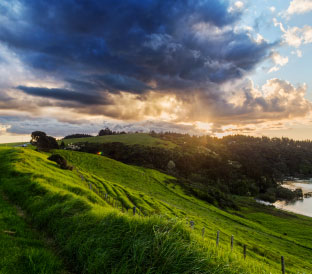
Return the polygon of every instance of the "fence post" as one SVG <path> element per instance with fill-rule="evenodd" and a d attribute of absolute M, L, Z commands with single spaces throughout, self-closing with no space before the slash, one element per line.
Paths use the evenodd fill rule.
<path fill-rule="evenodd" d="M 285 265 L 284 256 L 281 256 L 281 260 L 282 274 L 285 274 Z"/>
<path fill-rule="evenodd" d="M 203 227 L 202 230 L 202 236 L 204 239 L 205 231 L 205 227 Z"/>
<path fill-rule="evenodd" d="M 219 241 L 220 231 L 217 231 L 217 236 L 216 245 L 218 246 L 219 245 Z"/>
<path fill-rule="evenodd" d="M 134 205 L 133 210 L 133 215 L 135 215 L 136 211 L 136 207 Z"/>
<path fill-rule="evenodd" d="M 108 194 L 106 192 L 105 196 L 105 200 L 107 200 L 107 198 Z"/>
<path fill-rule="evenodd" d="M 244 259 L 246 259 L 246 250 L 247 248 L 245 244 L 244 246 L 244 250 L 243 251 L 244 255 Z"/>
<path fill-rule="evenodd" d="M 190 221 L 190 228 L 193 229 L 194 229 L 194 221 Z"/>
<path fill-rule="evenodd" d="M 231 252 L 233 250 L 234 238 L 233 234 L 231 237 Z"/>
<path fill-rule="evenodd" d="M 92 190 L 92 186 L 93 185 L 89 184 L 89 189 Z"/>

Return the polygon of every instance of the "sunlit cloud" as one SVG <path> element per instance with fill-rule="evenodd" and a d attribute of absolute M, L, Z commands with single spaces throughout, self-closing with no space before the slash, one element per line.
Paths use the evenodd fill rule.
<path fill-rule="evenodd" d="M 287 64 L 289 60 L 287 56 L 285 57 L 281 56 L 278 52 L 273 52 L 271 56 L 271 58 L 273 62 L 276 65 L 272 67 L 268 72 L 269 73 L 277 71 L 282 67 L 286 65 Z"/>
<path fill-rule="evenodd" d="M 305 13 L 310 12 L 312 11 L 312 1 L 310 0 L 292 0 L 287 10 L 287 14 L 290 15 L 297 14 L 301 14 Z"/>
<path fill-rule="evenodd" d="M 312 26 L 306 25 L 305 26 L 301 28 L 297 27 L 293 27 L 285 29 L 285 28 L 281 22 L 278 22 L 276 18 L 274 18 L 273 21 L 276 27 L 277 25 L 283 33 L 283 38 L 284 42 L 291 46 L 299 48 L 302 44 L 308 44 L 312 43 Z"/>
<path fill-rule="evenodd" d="M 244 7 L 245 6 L 244 2 L 240 1 L 235 1 L 232 6 L 230 6 L 228 10 L 230 11 L 228 12 L 234 12 L 241 11 Z"/>

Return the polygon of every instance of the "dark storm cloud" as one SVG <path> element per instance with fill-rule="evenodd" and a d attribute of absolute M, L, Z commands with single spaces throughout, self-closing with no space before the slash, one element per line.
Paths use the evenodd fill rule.
<path fill-rule="evenodd" d="M 105 74 L 101 75 L 95 75 L 87 77 L 83 80 L 71 79 L 65 79 L 74 89 L 79 90 L 84 90 L 95 91 L 104 90 L 109 91 L 113 93 L 117 93 L 121 91 L 128 92 L 136 94 L 141 94 L 148 90 L 152 90 L 153 88 L 134 78 L 123 75 L 117 74 Z"/>
<path fill-rule="evenodd" d="M 70 101 L 78 102 L 78 103 L 90 105 L 99 104 L 107 104 L 108 102 L 105 98 L 101 98 L 99 95 L 87 94 L 80 93 L 68 90 L 52 88 L 52 89 L 47 88 L 31 87 L 22 86 L 18 86 L 18 89 L 22 90 L 25 93 L 34 96 L 50 98 L 59 100 Z"/>
<path fill-rule="evenodd" d="M 228 1 L 210 0 L 125 0 L 121 1 L 111 0 L 54 0 L 20 0 L 21 8 L 17 11 L 6 6 L 0 6 L 7 19 L 7 23 L 0 26 L 0 40 L 14 50 L 26 64 L 66 81 L 70 90 L 57 90 L 20 88 L 28 94 L 62 100 L 70 100 L 93 105 L 96 101 L 94 96 L 103 92 L 117 93 L 121 91 L 137 94 L 143 94 L 151 90 L 161 92 L 188 93 L 195 89 L 210 93 L 207 89 L 211 83 L 220 83 L 241 77 L 251 70 L 261 61 L 267 57 L 272 46 L 265 42 L 257 43 L 245 31 L 235 32 L 232 28 L 240 17 L 240 13 L 230 12 Z M 100 99 L 97 103 L 106 103 Z"/>

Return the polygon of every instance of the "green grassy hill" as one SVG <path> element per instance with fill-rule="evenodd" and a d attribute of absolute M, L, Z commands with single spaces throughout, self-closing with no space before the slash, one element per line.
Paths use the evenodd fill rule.
<path fill-rule="evenodd" d="M 12 147 L 19 146 L 25 144 L 25 142 L 18 142 L 14 143 L 2 143 L 1 142 L 0 147 Z"/>
<path fill-rule="evenodd" d="M 49 249 L 38 234 L 28 226 L 22 217 L 22 212 L 20 212 L 6 201 L 1 190 L 0 195 L 0 274 L 41 273 L 51 274 L 66 273 L 62 266 L 60 259 L 56 256 L 50 248 Z"/>
<path fill-rule="evenodd" d="M 47 160 L 49 154 L 36 152 L 30 149 L 16 148 L 0 148 L 0 165 L 1 177 L 0 188 L 12 201 L 22 207 L 31 219 L 32 224 L 52 237 L 57 244 L 61 255 L 71 267 L 73 272 L 84 273 L 253 273 L 280 273 L 280 256 L 285 256 L 287 273 L 312 273 L 311 257 L 312 253 L 311 232 L 312 219 L 259 205 L 250 199 L 237 198 L 242 207 L 240 211 L 224 211 L 184 193 L 183 189 L 176 183 L 174 178 L 154 170 L 127 165 L 102 156 L 61 150 L 56 152 L 62 155 L 75 167 L 73 171 L 60 169 L 55 163 Z M 134 205 L 142 216 L 133 216 L 131 210 Z M 215 240 L 218 229 L 220 233 L 220 242 L 217 249 Z M 247 245 L 247 257 L 245 261 L 242 253 L 243 245 Z M 230 250 L 230 237 L 234 235 L 234 250 Z M 112 206 L 112 199 L 118 201 L 119 209 Z M 189 221 L 195 222 L 194 230 L 190 228 Z M 109 194 L 110 202 L 103 198 L 105 193 Z M 201 235 L 205 226 L 205 236 Z"/>
<path fill-rule="evenodd" d="M 138 144 L 148 146 L 157 146 L 169 148 L 172 148 L 176 146 L 175 144 L 169 141 L 162 140 L 158 138 L 153 137 L 148 134 L 144 133 L 128 133 L 130 134 L 111 135 L 101 136 L 91 137 L 81 138 L 67 139 L 63 139 L 65 145 L 72 143 L 74 144 L 79 142 L 100 143 L 120 142 L 125 144 L 128 145 L 133 145 Z"/>

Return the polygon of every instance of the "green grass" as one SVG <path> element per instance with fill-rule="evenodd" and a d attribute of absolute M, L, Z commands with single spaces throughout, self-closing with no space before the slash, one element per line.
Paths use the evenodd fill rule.
<path fill-rule="evenodd" d="M 123 143 L 127 145 L 133 145 L 138 144 L 146 146 L 156 146 L 169 148 L 173 148 L 177 145 L 169 141 L 162 140 L 158 138 L 153 137 L 148 134 L 144 133 L 129 133 L 131 134 L 111 135 L 104 136 L 88 137 L 84 138 L 66 139 L 63 140 L 65 144 L 66 145 L 70 143 L 86 142 L 93 143 L 104 143 L 119 142 Z M 59 143 L 61 142 L 60 140 Z"/>
<path fill-rule="evenodd" d="M 25 144 L 25 142 L 16 142 L 14 143 L 0 143 L 0 147 L 12 147 L 20 145 Z"/>
<path fill-rule="evenodd" d="M 27 211 L 35 226 L 50 234 L 58 244 L 63 256 L 77 273 L 260 273 L 280 273 L 280 255 L 285 256 L 287 273 L 311 273 L 312 267 L 311 261 L 312 249 L 309 238 L 312 219 L 279 211 L 255 204 L 251 199 L 239 199 L 243 210 L 227 212 L 185 194 L 182 188 L 174 182 L 174 178 L 157 171 L 123 164 L 108 158 L 91 154 L 67 151 L 58 151 L 75 167 L 74 171 L 59 169 L 56 164 L 47 160 L 48 154 L 39 153 L 29 149 L 2 149 L 0 151 L 0 171 L 3 177 L 0 188 L 14 201 Z M 135 217 L 113 208 L 94 192 L 88 189 L 88 184 L 116 198 L 127 208 L 137 206 L 141 212 L 152 217 Z M 219 249 L 215 245 L 215 238 L 217 230 L 221 231 Z M 231 235 L 235 235 L 235 243 L 233 253 L 229 249 Z M 243 244 L 247 245 L 247 259 L 243 261 L 242 248 Z M 192 219 L 195 223 L 195 229 L 191 232 L 188 223 Z M 206 228 L 205 240 L 200 235 L 202 227 Z"/>
<path fill-rule="evenodd" d="M 268 206 L 264 206 L 253 201 L 248 199 L 243 198 L 239 198 L 240 209 L 240 214 L 245 218 L 252 221 L 260 224 L 264 227 L 270 230 L 296 240 L 300 243 L 307 247 L 312 249 L 311 232 L 311 222 L 312 218 L 283 211 Z"/>
<path fill-rule="evenodd" d="M 3 193 L 0 191 L 0 273 L 3 274 L 26 274 L 33 273 L 44 274 L 65 273 L 62 268 L 62 265 L 60 261 L 44 244 L 38 235 L 32 230 L 29 227 L 25 222 L 18 214 L 17 209 L 11 206 L 8 202 L 3 199 Z"/>
<path fill-rule="evenodd" d="M 68 160 L 86 174 L 86 178 L 90 181 L 95 177 L 101 181 L 100 186 L 104 186 L 111 193 L 122 200 L 127 200 L 128 193 L 140 198 L 136 205 L 147 211 L 155 212 L 172 217 L 176 217 L 195 221 L 197 232 L 201 231 L 202 227 L 208 228 L 207 233 L 210 238 L 214 238 L 217 230 L 221 230 L 221 242 L 228 246 L 231 235 L 235 235 L 236 243 L 240 246 L 247 244 L 252 256 L 257 255 L 264 256 L 273 263 L 278 262 L 281 255 L 287 256 L 288 266 L 292 266 L 296 269 L 307 267 L 312 270 L 311 263 L 305 264 L 306 259 L 311 255 L 312 244 L 309 239 L 311 235 L 310 227 L 312 223 L 312 218 L 286 213 L 257 204 L 251 199 L 245 199 L 241 201 L 242 211 L 228 213 L 195 198 L 185 195 L 180 186 L 170 182 L 174 178 L 157 171 L 123 164 L 108 158 L 90 154 L 65 151 L 58 151 Z M 284 235 L 285 231 L 295 231 L 291 234 Z M 267 219 L 271 219 L 271 226 L 268 225 Z M 243 213 L 248 209 L 248 214 Z M 256 216 L 260 212 L 262 216 Z M 280 219 L 275 215 L 281 215 Z M 93 175 L 88 177 L 89 172 Z M 254 214 L 255 218 L 250 218 Z"/>

